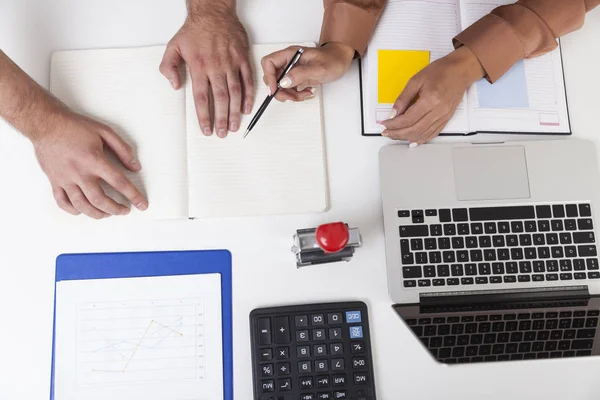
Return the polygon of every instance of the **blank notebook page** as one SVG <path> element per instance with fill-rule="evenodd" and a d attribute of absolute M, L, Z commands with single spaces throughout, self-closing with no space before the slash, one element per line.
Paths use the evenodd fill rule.
<path fill-rule="evenodd" d="M 273 100 L 265 113 L 246 139 L 241 138 L 251 119 L 269 92 L 263 82 L 260 61 L 263 56 L 286 47 L 281 45 L 256 45 L 252 47 L 255 85 L 257 89 L 254 108 L 251 115 L 243 117 L 239 133 L 231 133 L 224 140 L 215 135 L 207 137 L 201 133 L 194 106 L 192 85 L 189 79 L 187 83 L 186 108 L 188 143 L 188 168 L 190 217 L 215 217 L 314 212 L 322 212 L 328 208 L 327 188 L 320 88 L 317 89 L 315 98 L 299 103 L 283 103 Z"/>
<path fill-rule="evenodd" d="M 164 52 L 164 46 L 156 47 L 108 50 L 91 50 L 58 52 L 53 55 L 51 69 L 51 92 L 72 109 L 111 126 L 123 139 L 135 149 L 143 169 L 140 174 L 128 173 L 129 179 L 149 197 L 149 208 L 144 214 L 132 208 L 132 215 L 151 219 L 188 217 L 186 143 L 185 126 L 185 90 L 174 91 L 167 80 L 159 72 L 158 68 Z M 119 198 L 114 192 L 110 192 L 112 197 Z M 122 204 L 129 204 L 122 199 Z"/>

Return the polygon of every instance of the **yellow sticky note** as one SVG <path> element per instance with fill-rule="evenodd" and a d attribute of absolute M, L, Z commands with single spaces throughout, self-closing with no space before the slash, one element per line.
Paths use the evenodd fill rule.
<path fill-rule="evenodd" d="M 430 51 L 414 50 L 378 50 L 378 104 L 393 104 L 404 89 L 411 78 L 429 64 L 430 60 Z"/>

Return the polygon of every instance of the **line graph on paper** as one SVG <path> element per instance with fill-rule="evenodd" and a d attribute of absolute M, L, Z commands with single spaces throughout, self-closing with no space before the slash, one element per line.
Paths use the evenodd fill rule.
<path fill-rule="evenodd" d="M 83 303 L 78 305 L 77 316 L 77 381 L 82 385 L 126 384 L 181 379 L 205 379 L 204 298 L 190 299 L 151 300 L 116 302 Z"/>

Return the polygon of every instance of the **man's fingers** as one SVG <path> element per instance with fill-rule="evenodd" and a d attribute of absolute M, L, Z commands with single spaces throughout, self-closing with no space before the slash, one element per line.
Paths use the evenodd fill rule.
<path fill-rule="evenodd" d="M 251 66 L 247 63 L 242 63 L 240 70 L 240 74 L 242 85 L 243 93 L 242 108 L 242 112 L 247 115 L 250 115 L 254 106 L 255 92 L 254 78 Z"/>
<path fill-rule="evenodd" d="M 281 89 L 278 93 L 275 98 L 279 101 L 283 102 L 288 101 L 299 102 L 310 99 L 315 96 L 314 91 L 317 89 L 311 88 L 307 88 L 302 91 L 298 91 L 295 89 Z"/>
<path fill-rule="evenodd" d="M 236 71 L 227 75 L 227 83 L 229 95 L 229 117 L 228 115 L 229 124 L 228 129 L 232 132 L 237 132 L 240 125 L 242 105 L 242 86 L 240 80 L 240 72 Z"/>
<path fill-rule="evenodd" d="M 57 204 L 60 208 L 70 214 L 75 215 L 79 215 L 81 214 L 71 203 L 66 193 L 62 187 L 53 187 L 53 193 L 54 197 Z"/>
<path fill-rule="evenodd" d="M 100 171 L 98 171 L 98 176 L 117 191 L 122 194 L 139 210 L 144 211 L 148 208 L 148 203 L 145 197 L 133 183 L 119 170 L 107 161 L 106 164 L 102 165 Z"/>
<path fill-rule="evenodd" d="M 129 208 L 116 202 L 106 195 L 100 184 L 99 179 L 91 179 L 84 182 L 80 185 L 81 190 L 88 200 L 91 205 L 97 209 L 109 215 L 125 215 L 129 213 Z"/>
<path fill-rule="evenodd" d="M 175 45 L 169 45 L 166 50 L 159 68 L 161 74 L 165 76 L 170 82 L 173 88 L 176 90 L 180 88 L 181 82 L 179 74 L 179 66 L 182 64 L 183 60 Z"/>
<path fill-rule="evenodd" d="M 79 187 L 75 185 L 66 185 L 64 189 L 71 203 L 75 209 L 84 214 L 92 218 L 97 219 L 101 219 L 107 217 L 109 215 L 91 205 L 90 203 Z"/>
<path fill-rule="evenodd" d="M 196 112 L 200 128 L 203 134 L 207 136 L 212 135 L 212 124 L 210 116 L 210 107 L 209 84 L 208 77 L 202 72 L 198 72 L 197 66 L 191 73 L 193 92 Z"/>
<path fill-rule="evenodd" d="M 284 68 L 291 61 L 298 49 L 298 46 L 293 46 L 273 53 L 264 57 L 261 61 L 262 69 L 263 67 L 264 78 L 272 94 L 277 89 L 278 71 Z"/>
<path fill-rule="evenodd" d="M 141 170 L 141 166 L 139 161 L 136 157 L 132 147 L 125 142 L 121 137 L 108 127 L 105 127 L 100 130 L 100 135 L 109 148 L 115 153 L 123 165 L 128 169 L 132 171 L 137 172 Z"/>
<path fill-rule="evenodd" d="M 224 138 L 227 136 L 228 126 L 229 106 L 230 98 L 227 84 L 226 77 L 220 73 L 216 73 L 209 78 L 213 96 L 214 106 L 214 110 L 215 130 L 220 138 Z"/>

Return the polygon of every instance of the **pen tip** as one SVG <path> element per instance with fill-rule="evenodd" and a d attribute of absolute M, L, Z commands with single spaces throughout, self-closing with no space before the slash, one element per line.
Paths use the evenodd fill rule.
<path fill-rule="evenodd" d="M 247 129 L 244 134 L 243 137 L 244 138 L 246 138 L 250 131 L 250 130 Z"/>

